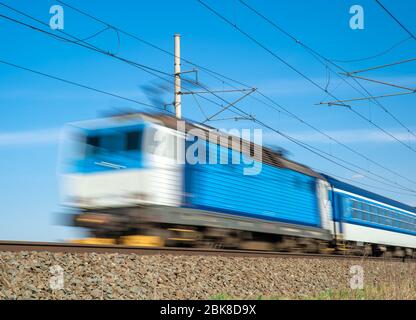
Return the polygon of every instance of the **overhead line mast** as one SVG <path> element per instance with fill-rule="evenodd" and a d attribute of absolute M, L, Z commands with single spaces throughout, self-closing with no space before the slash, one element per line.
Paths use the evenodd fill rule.
<path fill-rule="evenodd" d="M 178 119 L 181 119 L 182 112 L 181 107 L 181 71 L 180 48 L 180 34 L 175 34 L 174 37 L 174 102 L 175 114 Z"/>
<path fill-rule="evenodd" d="M 195 66 L 197 66 L 206 71 L 211 73 L 211 72 L 215 74 L 223 77 L 230 80 L 240 84 L 249 87 L 246 85 L 242 84 L 242 83 L 232 79 L 224 76 L 207 68 L 200 66 L 197 65 L 193 63 L 188 60 L 182 59 L 185 61 L 194 65 Z M 186 78 L 184 78 L 185 81 L 195 83 L 195 84 L 208 91 L 205 93 L 210 93 L 228 104 L 231 104 L 223 98 L 217 95 L 216 92 L 220 92 L 218 91 L 212 91 L 207 89 L 203 86 L 198 83 L 198 80 L 196 80 L 196 83 L 192 81 L 186 80 Z M 138 68 L 139 64 L 134 62 L 133 62 L 126 59 L 122 59 L 122 61 L 130 64 L 136 67 L 137 66 Z M 250 120 L 255 122 L 259 122 L 254 120 L 257 120 L 252 116 L 246 113 L 244 114 L 247 114 L 247 118 L 244 117 L 244 119 Z M 74 38 L 78 40 L 77 41 L 72 41 L 68 39 L 64 39 L 67 41 L 73 43 L 78 44 L 78 41 L 85 42 L 81 40 L 79 40 L 76 37 Z M 155 69 L 151 68 L 152 70 L 171 76 L 169 77 L 174 77 L 174 75 L 165 73 Z M 211 100 L 206 98 L 201 95 L 200 97 L 212 102 L 222 107 L 225 107 Z M 278 104 L 263 94 L 260 95 L 262 96 L 277 105 L 279 105 Z M 377 175 L 371 172 L 371 171 L 360 168 L 361 170 L 365 171 L 374 175 Z M 236 107 L 237 106 L 232 106 L 232 108 L 237 110 L 238 111 L 242 111 L 241 109 Z M 172 55 L 175 55 L 163 49 L 161 49 L 159 50 L 161 50 Z M 112 54 L 108 53 L 105 54 L 110 55 L 114 57 L 115 58 L 120 58 Z M 150 71 L 148 70 L 143 68 L 147 67 L 145 66 L 144 65 L 142 70 L 148 72 Z M 192 94 L 200 95 L 198 94 L 202 92 L 192 92 Z M 101 50 L 94 50 L 97 51 L 100 53 L 106 53 Z M 328 154 L 330 156 L 342 161 L 341 159 Z M 306 124 L 307 124 L 304 120 L 300 119 L 298 119 L 302 122 Z M 24 13 L 22 13 L 15 9 L 11 9 L 22 14 Z M 24 14 L 26 16 L 32 18 L 30 19 L 35 19 L 26 14 Z M 397 185 L 401 186 L 398 183 L 394 182 L 392 182 L 396 185 Z M 388 179 L 383 177 L 383 180 L 389 181 Z M 246 89 L 242 89 L 244 90 L 235 90 L 238 91 L 246 91 Z M 413 190 L 406 188 L 406 190 L 410 190 L 410 191 L 414 192 Z M 229 110 L 231 111 L 235 113 L 236 113 L 235 110 Z M 196 70 L 195 69 L 191 71 L 188 72 L 193 72 Z M 166 80 L 168 81 L 172 83 L 174 83 L 174 81 L 171 82 L 172 81 Z M 159 48 L 153 45 L 152 46 L 154 47 L 159 49 Z M 283 135 L 288 138 L 290 138 L 286 135 Z M 331 140 L 336 141 L 336 140 L 332 138 Z M 299 144 L 300 146 L 305 147 L 305 146 Z M 316 148 L 314 149 L 316 149 L 322 152 L 322 151 Z M 182 94 L 185 94 L 185 92 L 182 92 Z M 380 165 L 378 165 L 384 168 L 386 168 Z M 74 37 L 75 36 L 69 35 L 72 37 Z M 116 28 L 112 26 L 110 26 L 113 28 Z M 57 37 L 57 35 L 53 35 L 56 37 Z M 87 48 L 90 48 L 86 46 L 84 46 Z M 151 73 L 154 74 L 156 77 L 156 75 L 157 74 Z M 368 160 L 371 160 L 367 158 L 365 158 Z M 373 163 L 378 164 L 376 163 L 372 161 Z M 252 88 L 252 90 L 254 89 L 256 88 Z M 290 140 L 294 142 L 296 141 Z M 330 162 L 334 162 L 334 163 L 336 162 L 332 161 Z M 5 5 L 1 3 L 0 3 L 0 4 Z M 33 28 L 35 27 L 30 26 Z M 46 31 L 41 30 L 44 32 Z M 86 44 L 90 45 L 89 43 Z M 185 71 L 186 72 L 181 72 L 183 73 L 187 72 Z M 264 125 L 263 123 L 260 124 Z M 277 133 L 281 134 L 280 132 Z M 59 0 L 57 1 L 61 2 Z M 411 181 L 409 180 L 408 180 L 409 182 Z M 161 76 L 159 76 L 157 75 L 159 77 Z"/>

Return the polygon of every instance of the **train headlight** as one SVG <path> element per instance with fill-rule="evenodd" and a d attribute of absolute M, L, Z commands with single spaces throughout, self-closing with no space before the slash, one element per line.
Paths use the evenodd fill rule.
<path fill-rule="evenodd" d="M 110 218 L 108 215 L 102 214 L 80 214 L 75 218 L 75 222 L 80 225 L 100 225 L 107 224 L 110 222 Z"/>

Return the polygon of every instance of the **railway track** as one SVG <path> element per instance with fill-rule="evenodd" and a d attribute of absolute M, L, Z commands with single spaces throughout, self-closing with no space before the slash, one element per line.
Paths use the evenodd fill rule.
<path fill-rule="evenodd" d="M 127 254 L 150 255 L 193 255 L 216 256 L 245 257 L 262 257 L 297 258 L 337 259 L 373 260 L 390 261 L 416 262 L 414 259 L 390 258 L 335 254 L 324 254 L 302 253 L 261 251 L 245 250 L 217 249 L 190 248 L 168 247 L 138 247 L 118 245 L 99 245 L 64 243 L 42 242 L 6 241 L 0 241 L 0 252 L 39 251 L 73 253 L 112 253 Z"/>

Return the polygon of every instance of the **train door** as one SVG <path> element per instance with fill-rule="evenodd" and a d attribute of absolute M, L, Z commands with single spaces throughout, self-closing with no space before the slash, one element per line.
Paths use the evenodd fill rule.
<path fill-rule="evenodd" d="M 329 194 L 330 186 L 325 180 L 317 179 L 317 190 L 318 204 L 320 213 L 321 221 L 321 227 L 326 230 L 327 230 L 332 234 L 334 234 L 334 227 L 332 215 L 332 207 L 331 202 L 329 198 Z"/>

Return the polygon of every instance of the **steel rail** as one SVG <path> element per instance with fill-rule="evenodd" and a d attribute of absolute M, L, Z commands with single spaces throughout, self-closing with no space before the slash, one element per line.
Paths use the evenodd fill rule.
<path fill-rule="evenodd" d="M 218 256 L 241 257 L 257 257 L 280 258 L 302 258 L 307 259 L 311 258 L 316 259 L 343 259 L 364 260 L 416 262 L 416 259 L 391 258 L 353 255 L 345 254 L 320 254 L 308 253 L 282 252 L 258 250 L 222 249 L 191 248 L 167 247 L 140 247 L 120 245 L 75 244 L 71 243 L 37 242 L 13 241 L 0 241 L 0 252 L 40 251 L 47 252 L 82 253 L 112 254 L 110 253 L 127 254 L 150 255 L 187 255 Z"/>

